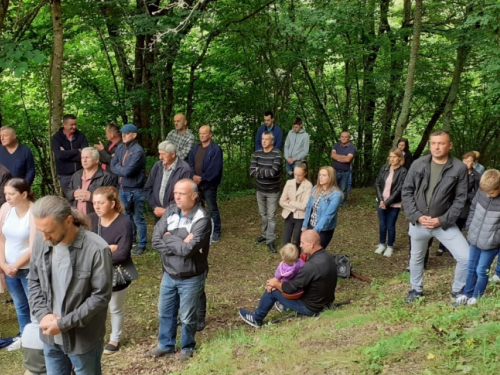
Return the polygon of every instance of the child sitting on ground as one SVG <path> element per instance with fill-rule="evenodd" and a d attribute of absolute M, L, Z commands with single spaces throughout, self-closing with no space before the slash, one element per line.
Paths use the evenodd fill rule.
<path fill-rule="evenodd" d="M 481 178 L 478 191 L 472 203 L 466 226 L 468 230 L 468 240 L 470 247 L 466 283 L 463 294 L 456 299 L 453 306 L 458 306 L 463 304 L 472 305 L 477 304 L 477 299 L 483 295 L 488 283 L 488 272 L 494 259 L 499 252 L 500 246 L 500 171 L 494 169 L 486 171 Z"/>
<path fill-rule="evenodd" d="M 289 243 L 280 248 L 280 254 L 282 258 L 282 261 L 277 268 L 275 272 L 275 278 L 283 282 L 288 282 L 297 276 L 300 270 L 305 264 L 303 260 L 299 256 L 299 252 L 296 246 L 290 243 Z"/>

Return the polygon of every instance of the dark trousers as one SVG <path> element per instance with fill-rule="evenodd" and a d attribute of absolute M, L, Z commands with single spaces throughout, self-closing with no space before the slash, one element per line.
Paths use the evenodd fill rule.
<path fill-rule="evenodd" d="M 387 207 L 386 209 L 382 209 L 379 207 L 377 208 L 379 220 L 379 244 L 385 244 L 388 238 L 387 245 L 391 247 L 394 245 L 396 234 L 396 224 L 400 210 L 400 208 L 392 207 Z"/>
<path fill-rule="evenodd" d="M 290 213 L 286 219 L 284 225 L 282 239 L 283 246 L 288 243 L 292 243 L 296 245 L 300 252 L 300 242 L 301 230 L 303 223 L 304 219 L 293 219 L 293 213 Z"/>
<path fill-rule="evenodd" d="M 221 219 L 220 214 L 217 203 L 217 188 L 204 188 L 200 189 L 201 197 L 206 203 L 210 212 L 211 217 L 214 225 L 213 232 L 219 235 L 221 234 Z"/>
<path fill-rule="evenodd" d="M 61 189 L 65 197 L 66 197 L 66 193 L 69 189 L 72 177 L 71 175 L 58 175 L 59 182 L 61 187 Z"/>

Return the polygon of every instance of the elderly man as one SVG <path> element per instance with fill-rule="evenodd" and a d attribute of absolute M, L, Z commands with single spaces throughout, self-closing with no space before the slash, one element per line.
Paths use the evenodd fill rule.
<path fill-rule="evenodd" d="M 103 170 L 109 170 L 109 165 L 111 161 L 112 157 L 116 151 L 117 147 L 122 143 L 121 133 L 119 128 L 116 124 L 110 123 L 106 128 L 106 136 L 107 142 L 105 147 L 101 141 L 93 146 L 99 151 L 99 158 Z"/>
<path fill-rule="evenodd" d="M 180 311 L 181 335 L 179 360 L 186 360 L 192 357 L 195 346 L 197 311 L 199 300 L 203 292 L 208 268 L 208 256 L 210 244 L 211 226 L 211 220 L 208 214 L 197 201 L 197 185 L 192 180 L 184 179 L 176 183 L 174 189 L 175 203 L 171 204 L 155 227 L 152 240 L 154 248 L 161 254 L 164 271 L 160 289 L 159 304 L 159 327 L 158 346 L 147 353 L 155 357 L 171 355 L 175 353 L 177 329 L 177 315 Z"/>
<path fill-rule="evenodd" d="M 167 135 L 166 140 L 176 145 L 177 151 L 177 156 L 182 160 L 187 160 L 190 152 L 194 144 L 194 136 L 192 132 L 187 128 L 187 121 L 183 113 L 179 113 L 174 116 L 174 123 L 175 129 L 171 130 Z"/>
<path fill-rule="evenodd" d="M 459 297 L 466 281 L 469 245 L 456 224 L 467 200 L 468 186 L 468 179 L 467 168 L 463 162 L 451 156 L 450 151 L 453 146 L 449 132 L 440 130 L 430 135 L 430 154 L 417 159 L 412 165 L 403 186 L 402 193 L 402 203 L 406 217 L 410 223 L 409 232 L 411 239 L 410 270 L 410 282 L 412 288 L 406 297 L 404 302 L 413 302 L 423 296 L 424 261 L 428 246 L 429 239 L 436 238 L 447 248 L 456 260 L 455 276 L 452 286 L 452 299 Z"/>
<path fill-rule="evenodd" d="M 51 145 L 55 157 L 57 174 L 63 193 L 68 189 L 73 174 L 82 168 L 80 154 L 82 149 L 89 146 L 86 136 L 77 129 L 77 120 L 75 115 L 68 114 L 63 117 L 63 126 L 53 135 Z"/>
<path fill-rule="evenodd" d="M 275 278 L 266 281 L 266 290 L 261 298 L 257 309 L 253 312 L 239 308 L 239 315 L 249 325 L 256 327 L 262 326 L 264 319 L 274 305 L 281 313 L 285 309 L 290 309 L 302 315 L 313 316 L 319 313 L 326 307 L 330 307 L 335 299 L 335 292 L 337 281 L 337 267 L 333 255 L 321 248 L 319 234 L 313 230 L 307 230 L 302 233 L 300 243 L 303 253 L 308 254 L 308 260 L 295 278 L 288 282 L 284 283 Z M 281 293 L 294 294 L 303 291 L 302 296 L 298 299 L 288 299 Z"/>
<path fill-rule="evenodd" d="M 257 244 L 265 242 L 272 253 L 278 253 L 275 246 L 276 232 L 275 234 L 276 220 L 276 211 L 279 199 L 282 162 L 281 154 L 280 150 L 274 147 L 274 136 L 272 132 L 265 131 L 262 135 L 262 148 L 254 153 L 252 159 L 250 167 L 250 176 L 256 178 L 257 184 L 257 200 L 259 213 L 261 217 L 262 235 L 256 239 Z"/>
<path fill-rule="evenodd" d="M 53 196 L 47 196 L 38 200 L 31 209 L 35 225 L 39 233 L 35 240 L 30 265 L 30 271 L 28 275 L 29 301 L 31 312 L 39 323 L 44 349 L 45 362 L 48 374 L 71 375 L 73 366 L 75 374 L 101 374 L 101 358 L 103 350 L 103 340 L 106 329 L 106 318 L 108 305 L 112 295 L 112 263 L 109 245 L 99 236 L 83 228 L 85 219 L 82 214 L 72 208 L 65 198 Z"/>
<path fill-rule="evenodd" d="M 333 167 L 336 172 L 336 177 L 337 183 L 343 194 L 343 204 L 346 200 L 349 192 L 349 182 L 352 173 L 351 164 L 356 152 L 356 148 L 350 141 L 350 133 L 346 131 L 343 131 L 340 137 L 340 141 L 333 146 L 331 153 L 331 158 L 333 161 Z"/>
<path fill-rule="evenodd" d="M 21 178 L 27 181 L 30 185 L 33 183 L 35 176 L 35 164 L 33 155 L 30 149 L 26 146 L 19 143 L 15 130 L 9 126 L 4 126 L 0 128 L 0 137 L 2 146 L 0 148 L 0 161 L 10 172 L 13 178 Z"/>
<path fill-rule="evenodd" d="M 272 132 L 274 139 L 274 147 L 281 150 L 283 136 L 282 129 L 278 125 L 274 123 L 274 117 L 273 112 L 267 110 L 264 114 L 264 123 L 258 129 L 255 140 L 255 152 L 263 148 L 262 140 L 262 136 L 264 132 Z"/>
<path fill-rule="evenodd" d="M 194 181 L 198 186 L 200 197 L 207 203 L 213 223 L 214 227 L 212 238 L 212 242 L 219 242 L 221 234 L 221 220 L 217 202 L 217 189 L 221 182 L 223 170 L 223 157 L 221 148 L 211 140 L 212 134 L 210 126 L 205 125 L 199 128 L 200 143 L 194 147 L 189 156 L 189 163 Z"/>
<path fill-rule="evenodd" d="M 296 162 L 303 161 L 307 156 L 309 152 L 309 145 L 310 141 L 308 133 L 305 130 L 302 124 L 302 120 L 300 117 L 296 117 L 293 121 L 293 125 L 291 130 L 289 132 L 285 142 L 284 155 L 286 163 L 286 169 L 289 176 L 293 178 L 293 171 L 295 167 Z"/>
<path fill-rule="evenodd" d="M 174 200 L 174 186 L 179 180 L 191 177 L 191 172 L 188 164 L 184 161 L 177 157 L 176 150 L 176 145 L 165 140 L 158 145 L 159 161 L 155 163 L 150 172 L 148 179 L 144 188 L 149 205 L 153 211 L 155 222 L 159 221 L 165 210 Z"/>
<path fill-rule="evenodd" d="M 136 230 L 139 235 L 138 246 L 132 250 L 132 255 L 140 255 L 146 251 L 147 239 L 147 228 L 144 213 L 144 203 L 145 197 L 144 186 L 145 180 L 146 158 L 144 150 L 138 143 L 136 139 L 138 130 L 134 124 L 126 124 L 121 129 L 122 139 L 123 143 L 119 145 L 113 157 L 112 157 L 110 166 L 111 172 L 118 176 L 118 183 L 120 199 L 125 209 L 127 215 L 133 224 L 133 239 L 136 240 Z"/>
<path fill-rule="evenodd" d="M 92 200 L 93 192 L 98 188 L 102 186 L 116 186 L 117 182 L 116 176 L 109 172 L 102 169 L 99 165 L 99 153 L 94 147 L 87 147 L 82 150 L 81 155 L 81 160 L 83 168 L 75 173 L 72 177 L 69 188 L 66 192 L 66 196 L 69 202 L 81 212 L 84 214 L 88 214 L 94 211 Z"/>

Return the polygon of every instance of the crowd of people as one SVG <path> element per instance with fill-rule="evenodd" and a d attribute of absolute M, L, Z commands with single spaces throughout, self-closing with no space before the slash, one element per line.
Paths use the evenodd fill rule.
<path fill-rule="evenodd" d="M 183 115 L 179 113 L 174 116 L 174 128 L 158 146 L 158 160 L 147 175 L 146 155 L 137 138 L 139 130 L 134 124 L 106 126 L 107 145 L 99 142 L 90 147 L 86 137 L 77 127 L 75 115 L 64 115 L 62 126 L 50 140 L 63 197 L 47 196 L 34 201 L 31 185 L 36 177 L 32 152 L 17 140 L 15 129 L 7 126 L 0 129 L 0 204 L 0 287 L 7 286 L 15 308 L 20 334 L 6 350 L 23 349 L 25 367 L 32 373 L 67 374 L 101 373 L 101 354 L 116 354 L 120 349 L 127 289 L 139 275 L 132 259 L 146 252 L 148 241 L 145 208 L 145 200 L 156 222 L 150 244 L 161 256 L 163 270 L 158 305 L 159 328 L 157 345 L 147 353 L 154 358 L 176 354 L 177 326 L 181 326 L 179 361 L 192 357 L 196 345 L 195 334 L 205 328 L 207 301 L 205 290 L 210 246 L 222 239 L 222 224 L 217 202 L 217 191 L 223 176 L 223 156 L 221 148 L 213 141 L 210 125 L 200 126 L 198 144 Z M 274 121 L 273 112 L 265 112 L 263 125 L 258 128 L 248 174 L 256 181 L 256 199 L 261 220 L 261 234 L 255 242 L 265 244 L 271 253 L 280 253 L 282 259 L 273 278 L 269 279 L 256 311 L 239 309 L 239 316 L 249 325 L 260 327 L 273 306 L 279 311 L 291 310 L 301 315 L 314 316 L 334 304 L 337 279 L 337 267 L 333 255 L 326 251 L 337 227 L 339 210 L 346 202 L 352 183 L 352 171 L 356 150 L 347 131 L 343 131 L 331 152 L 332 165 L 319 168 L 315 186 L 309 179 L 307 160 L 310 139 L 300 118 L 295 118 L 283 144 L 283 131 Z M 393 256 L 397 221 L 401 208 L 409 222 L 409 268 L 411 289 L 404 301 L 412 302 L 423 296 L 423 273 L 432 239 L 440 240 L 438 255 L 449 251 L 457 261 L 452 289 L 453 305 L 474 305 L 485 292 L 489 269 L 500 248 L 500 202 L 500 171 L 483 169 L 475 152 L 464 153 L 463 162 L 451 156 L 451 135 L 445 131 L 436 131 L 430 136 L 429 153 L 414 161 L 407 140 L 402 138 L 388 154 L 388 163 L 382 166 L 375 183 L 380 240 L 374 253 L 388 257 Z M 276 246 L 276 216 L 279 204 L 284 222 L 280 251 Z M 104 345 L 107 309 L 110 313 L 111 330 L 108 343 Z M 500 281 L 500 266 L 498 266 L 492 281 Z M 467 240 L 461 233 L 468 229 Z"/>

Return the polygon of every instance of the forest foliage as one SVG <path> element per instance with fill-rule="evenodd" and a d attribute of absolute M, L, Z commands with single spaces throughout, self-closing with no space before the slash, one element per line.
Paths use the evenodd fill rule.
<path fill-rule="evenodd" d="M 430 132 L 443 128 L 452 131 L 455 155 L 459 157 L 466 151 L 477 150 L 482 154 L 481 162 L 488 167 L 500 167 L 496 149 L 500 133 L 498 121 L 500 110 L 500 5 L 499 1 L 371 0 L 348 1 L 302 0 L 168 0 L 18 0 L 0 0 L 0 125 L 14 125 L 22 142 L 32 147 L 37 160 L 37 185 L 43 194 L 53 191 L 50 164 L 49 138 L 60 122 L 61 111 L 77 114 L 79 127 L 92 142 L 104 139 L 104 127 L 111 122 L 122 124 L 133 121 L 140 129 L 140 140 L 150 156 L 154 156 L 156 146 L 171 128 L 174 113 L 184 112 L 194 133 L 203 124 L 212 124 L 215 142 L 221 145 L 225 156 L 223 190 L 227 192 L 243 190 L 251 186 L 247 171 L 253 148 L 253 138 L 266 110 L 272 110 L 286 135 L 294 117 L 301 116 L 311 137 L 310 164 L 313 170 L 330 162 L 328 153 L 342 130 L 349 130 L 358 149 L 354 165 L 356 186 L 369 185 L 386 158 L 398 126 L 410 140 L 410 147 L 417 157 L 424 152 Z M 412 58 L 415 66 L 413 80 L 408 79 Z M 404 97 L 410 83 L 411 95 L 406 103 Z"/>

